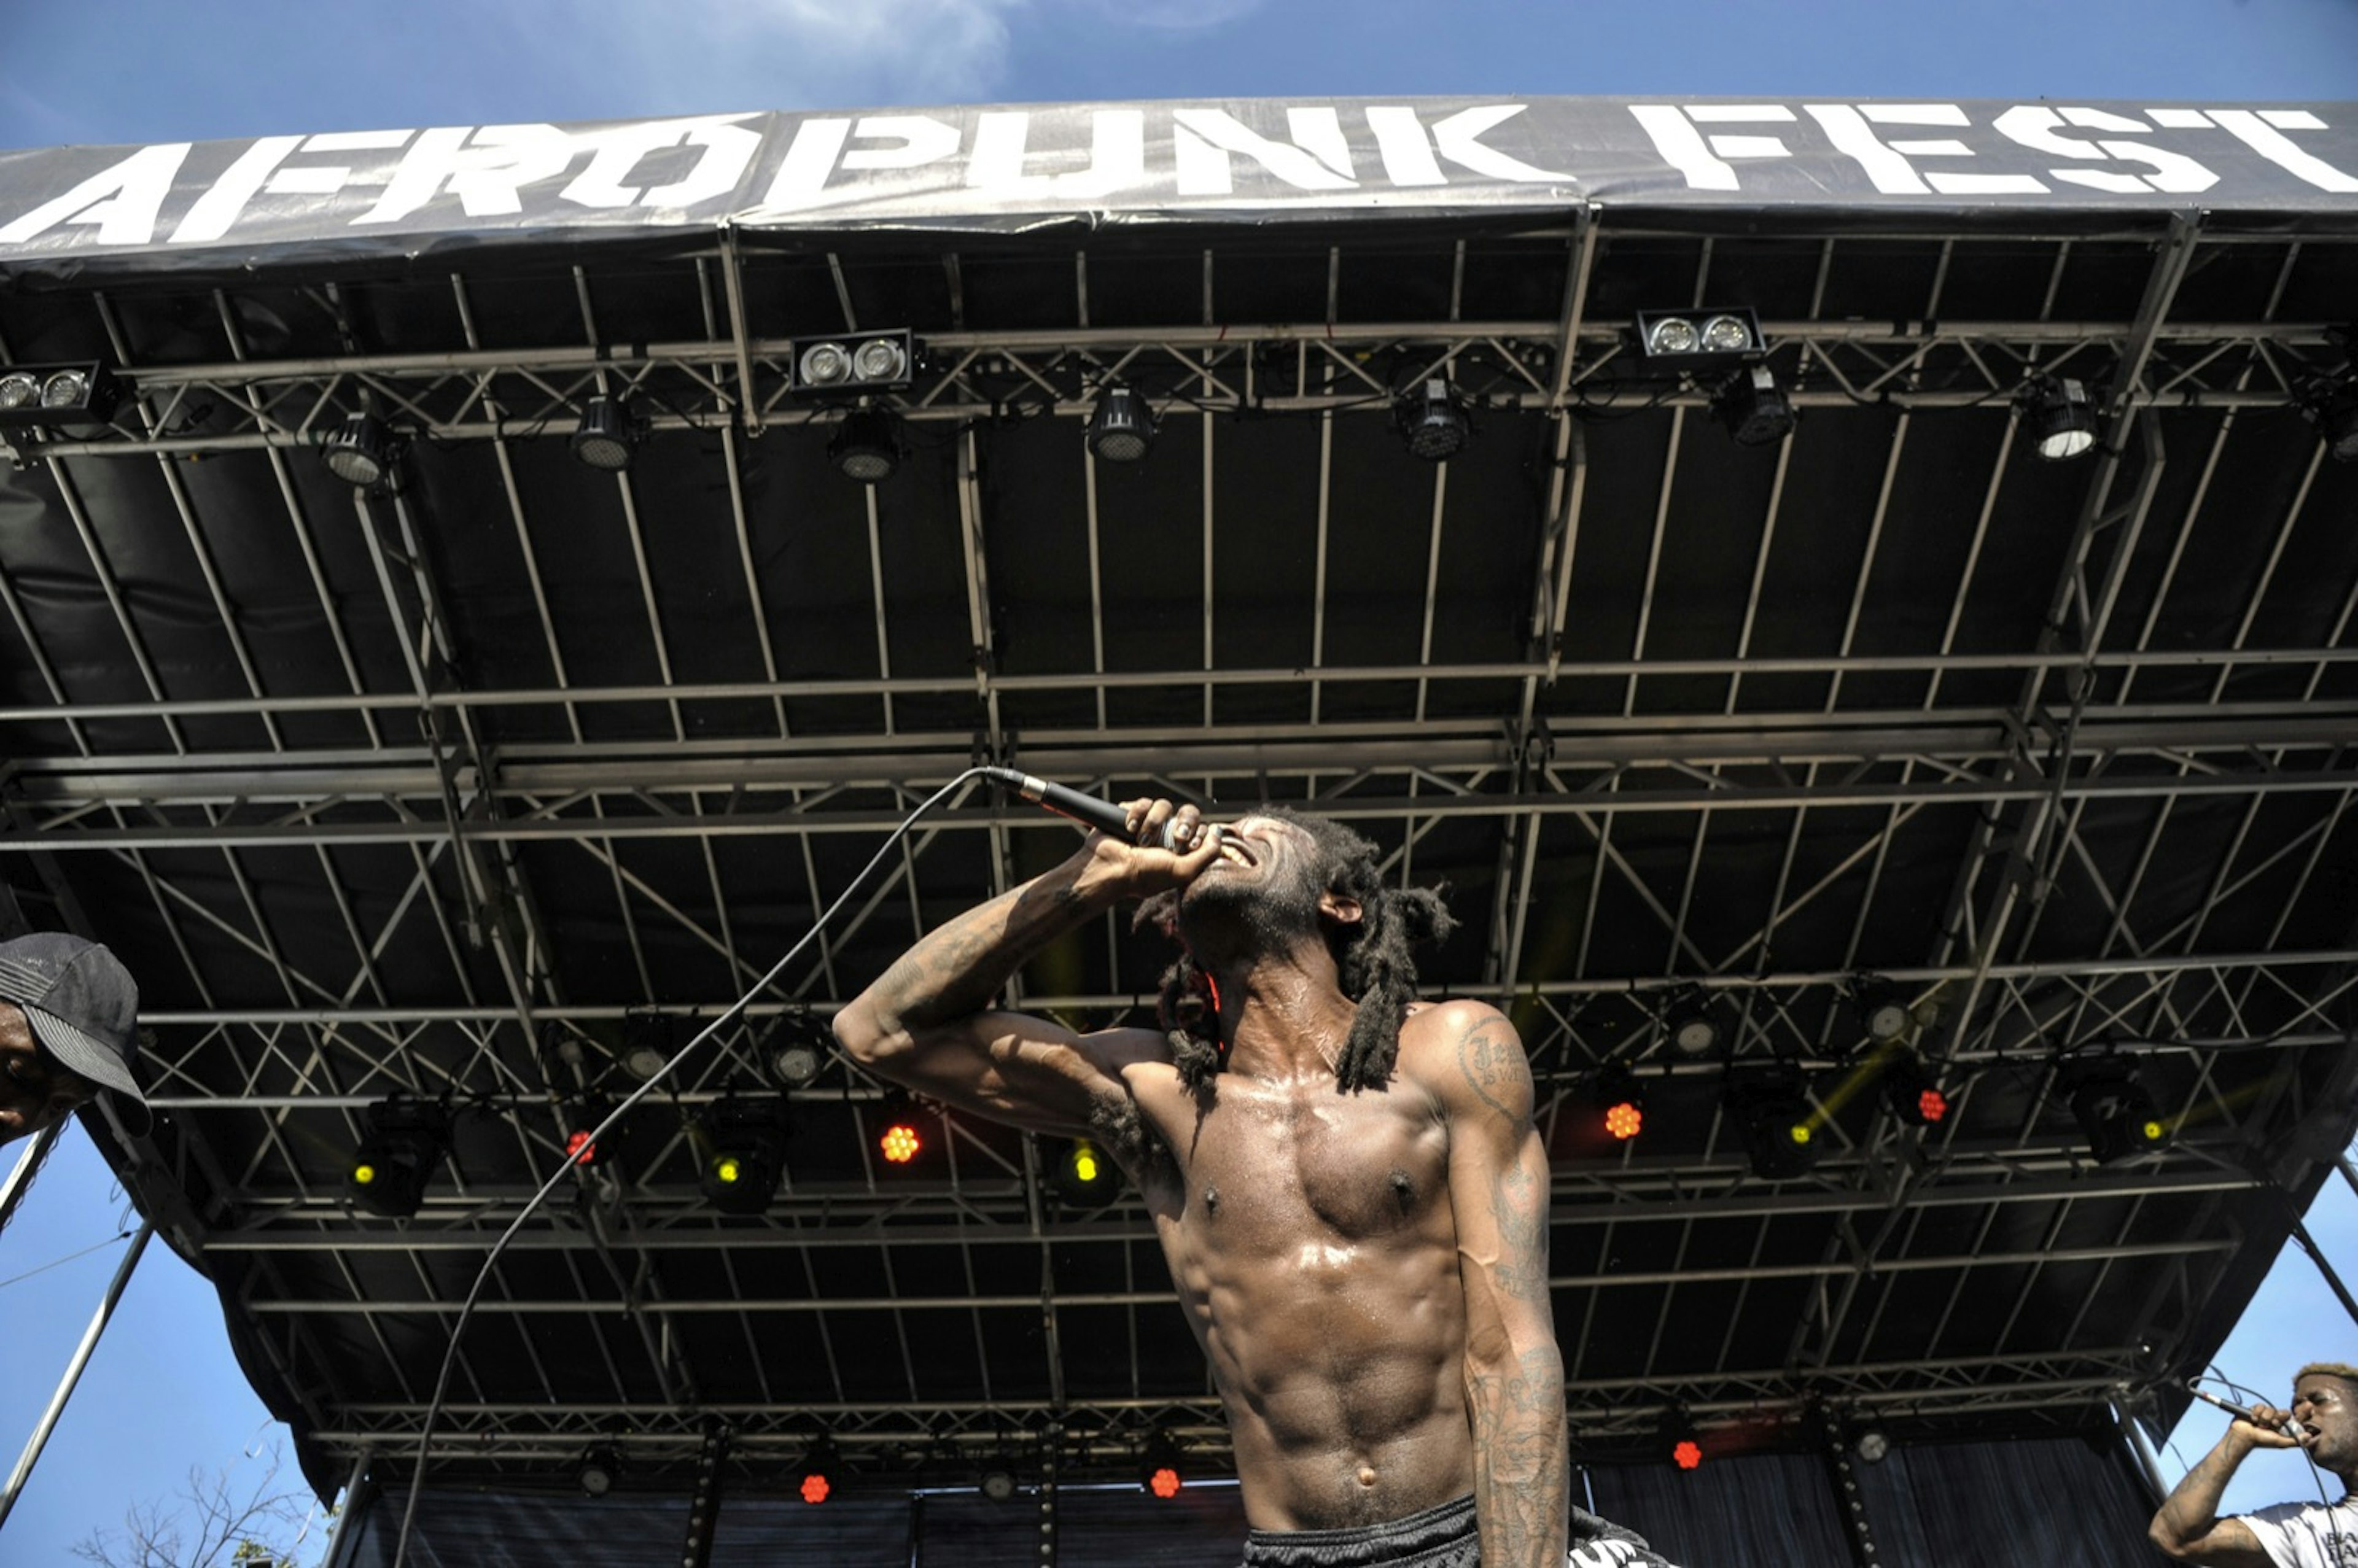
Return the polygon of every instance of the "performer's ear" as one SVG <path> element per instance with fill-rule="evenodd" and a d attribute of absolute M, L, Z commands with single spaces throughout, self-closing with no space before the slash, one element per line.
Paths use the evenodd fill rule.
<path fill-rule="evenodd" d="M 1339 925 L 1356 925 L 1361 923 L 1364 914 L 1361 903 L 1357 899 L 1330 891 L 1321 893 L 1319 903 L 1320 912 Z"/>

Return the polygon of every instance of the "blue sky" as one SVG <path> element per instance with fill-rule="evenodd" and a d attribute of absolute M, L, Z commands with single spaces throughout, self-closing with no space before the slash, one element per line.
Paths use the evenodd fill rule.
<path fill-rule="evenodd" d="M 271 133 L 898 103 L 1260 96 L 1650 93 L 2169 101 L 2358 101 L 2358 0 L 1644 0 L 1641 4 L 1460 0 L 687 0 L 628 6 L 546 0 L 423 0 L 366 7 L 273 0 L 203 3 L 12 5 L 0 61 L 0 147 L 234 137 Z M 8 1530 L 8 1562 L 53 1563 L 89 1529 L 179 1486 L 191 1465 L 227 1465 L 271 1437 L 268 1421 L 231 1360 L 211 1287 L 158 1243 L 150 1252 Z M 14 1458 L 120 1253 L 121 1242 L 0 1290 L 9 1356 L 0 1387 L 0 1465 Z M 2288 1250 L 2220 1360 L 2229 1377 L 2275 1392 L 2305 1358 L 2353 1358 L 2358 1334 L 2299 1252 Z M 0 1243 L 0 1281 L 114 1236 L 124 1206 L 86 1139 L 74 1131 Z M 2336 1265 L 2358 1277 L 2358 1198 L 2337 1178 L 2309 1218 Z M 2266 1455 L 2247 1465 L 2229 1500 L 2243 1507 L 2309 1493 L 2299 1460 Z M 2164 1464 L 2171 1478 L 2211 1444 L 2225 1422 L 2216 1412 L 2189 1418 Z"/>

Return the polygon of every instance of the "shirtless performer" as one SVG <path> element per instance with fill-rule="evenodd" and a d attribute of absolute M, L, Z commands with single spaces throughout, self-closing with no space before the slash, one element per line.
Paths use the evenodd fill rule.
<path fill-rule="evenodd" d="M 1143 1195 L 1189 1323 L 1209 1359 L 1231 1430 L 1249 1533 L 1247 1568 L 1466 1568 L 1580 1564 L 1662 1563 L 1636 1535 L 1571 1507 L 1562 1370 L 1547 1282 L 1549 1182 L 1526 1056 L 1507 1018 L 1476 1000 L 1415 1003 L 1412 944 L 1443 937 L 1454 923 L 1435 892 L 1383 887 L 1372 845 L 1337 824 L 1277 810 L 1212 829 L 1194 806 L 1138 799 L 1123 806 L 1130 829 L 1154 842 L 1167 821 L 1177 852 L 1093 836 L 1065 863 L 928 934 L 837 1017 L 838 1040 L 858 1062 L 921 1093 L 1022 1129 L 1100 1140 Z M 1163 1032 L 1120 1028 L 1080 1036 L 1050 1021 L 991 1009 L 992 999 L 1031 957 L 1119 902 L 1137 898 L 1184 946 L 1162 992 Z"/>

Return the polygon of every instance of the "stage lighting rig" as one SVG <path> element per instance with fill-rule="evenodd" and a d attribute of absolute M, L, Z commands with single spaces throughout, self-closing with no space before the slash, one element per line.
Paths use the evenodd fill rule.
<path fill-rule="evenodd" d="M 1663 1010 L 1661 1022 L 1664 1037 L 1677 1054 L 1692 1059 L 1706 1057 L 1721 1045 L 1725 1033 L 1718 1011 L 1706 992 L 1691 990 L 1675 997 Z"/>
<path fill-rule="evenodd" d="M 1099 395 L 1087 423 L 1085 439 L 1087 450 L 1102 462 L 1130 463 L 1145 458 L 1155 436 L 1155 422 L 1152 409 L 1143 397 L 1124 384 L 1109 384 Z"/>
<path fill-rule="evenodd" d="M 672 1015 L 652 1009 L 638 1009 L 626 1011 L 622 1024 L 622 1064 L 626 1071 L 642 1081 L 653 1080 L 669 1062 L 675 1048 L 674 1020 Z"/>
<path fill-rule="evenodd" d="M 334 477 L 358 489 L 369 489 L 384 481 L 392 472 L 400 447 L 390 427 L 372 414 L 359 413 L 350 416 L 339 428 L 325 438 L 320 451 L 323 464 Z"/>
<path fill-rule="evenodd" d="M 825 1503 L 839 1489 L 843 1476 L 843 1461 L 831 1437 L 822 1434 L 810 1444 L 790 1479 L 795 1493 L 804 1503 L 814 1506 Z"/>
<path fill-rule="evenodd" d="M 1797 417 L 1790 399 L 1768 364 L 1756 362 L 1737 368 L 1712 396 L 1712 410 L 1738 446 L 1769 445 L 1787 437 L 1793 430 Z"/>
<path fill-rule="evenodd" d="M 889 1163 L 905 1168 L 914 1162 L 925 1147 L 914 1099 L 904 1092 L 895 1090 L 882 1102 L 878 1147 L 882 1156 Z"/>
<path fill-rule="evenodd" d="M 2358 461 L 2358 373 L 2345 372 L 2340 376 L 2317 378 L 2299 392 L 2298 405 L 2304 417 L 2315 427 L 2331 457 L 2338 462 Z"/>
<path fill-rule="evenodd" d="M 1444 463 L 1466 447 L 1472 432 L 1466 397 L 1451 382 L 1438 377 L 1422 380 L 1414 389 L 1399 394 L 1394 402 L 1394 424 L 1412 456 L 1429 462 Z"/>
<path fill-rule="evenodd" d="M 1175 1498 L 1184 1486 L 1184 1472 L 1179 1447 L 1167 1431 L 1158 1429 L 1151 1436 L 1142 1452 L 1140 1465 L 1140 1482 L 1141 1489 L 1158 1499 L 1168 1501 Z"/>
<path fill-rule="evenodd" d="M 619 1452 L 611 1444 L 599 1444 L 590 1448 L 577 1464 L 575 1475 L 578 1486 L 584 1495 L 594 1498 L 604 1497 L 611 1492 L 619 1478 L 622 1466 Z"/>
<path fill-rule="evenodd" d="M 1684 1409 L 1674 1409 L 1665 1412 L 1659 1427 L 1660 1452 L 1681 1472 L 1692 1472 L 1701 1467 L 1704 1455 L 1700 1441 L 1700 1433 L 1692 1418 Z"/>
<path fill-rule="evenodd" d="M 1893 1114 L 1904 1124 L 1920 1127 L 1938 1125 L 1945 1121 L 1951 1108 L 1949 1099 L 1922 1062 L 1912 1051 L 1897 1054 L 1885 1070 L 1882 1084 L 1885 1098 Z"/>
<path fill-rule="evenodd" d="M 568 441 L 570 455 L 589 468 L 617 473 L 630 468 L 635 449 L 644 437 L 647 428 L 641 412 L 630 399 L 611 397 L 601 394 L 591 397 L 585 406 L 579 424 Z"/>
<path fill-rule="evenodd" d="M 1119 1195 L 1121 1184 L 1120 1171 L 1089 1139 L 1076 1140 L 1057 1164 L 1053 1185 L 1057 1198 L 1068 1208 L 1091 1213 L 1103 1209 Z"/>
<path fill-rule="evenodd" d="M 121 388 L 108 366 L 96 361 L 59 364 L 16 365 L 0 370 L 0 428 L 106 424 L 120 398 Z"/>
<path fill-rule="evenodd" d="M 1847 997 L 1860 1028 L 1871 1044 L 1881 1048 L 1898 1042 L 1910 1028 L 1914 1020 L 1898 988 L 1890 982 L 1875 976 L 1859 976 L 1848 982 Z"/>
<path fill-rule="evenodd" d="M 1595 1099 L 1601 1109 L 1601 1123 L 1606 1133 L 1617 1142 L 1627 1143 L 1635 1139 L 1643 1129 L 1645 1093 L 1626 1064 L 1611 1063 L 1600 1071 L 1595 1087 Z"/>
<path fill-rule="evenodd" d="M 1753 310 L 1740 307 L 1713 307 L 1686 310 L 1641 310 L 1635 312 L 1635 329 L 1639 353 L 1650 367 L 1683 372 L 1722 369 L 1758 360 L 1768 352 L 1765 339 Z"/>
<path fill-rule="evenodd" d="M 1004 1464 L 994 1464 L 982 1471 L 978 1480 L 978 1489 L 984 1498 L 995 1503 L 1006 1502 L 1016 1495 L 1018 1485 L 1014 1472 Z"/>
<path fill-rule="evenodd" d="M 721 1213 L 737 1217 L 763 1214 L 773 1200 L 784 1174 L 786 1135 L 783 1102 L 772 1098 L 746 1099 L 727 1098 L 711 1103 L 698 1119 L 691 1144 L 699 1157 L 698 1192 Z"/>
<path fill-rule="evenodd" d="M 900 464 L 904 449 L 900 438 L 899 421 L 887 411 L 877 408 L 858 408 L 847 415 L 827 447 L 828 460 L 848 478 L 871 486 L 891 477 Z"/>
<path fill-rule="evenodd" d="M 352 1199 L 376 1215 L 395 1219 L 415 1217 L 436 1168 L 449 1146 L 449 1117 L 444 1108 L 436 1102 L 389 1098 L 368 1108 L 362 1114 L 366 1130 L 347 1167 L 347 1193 Z"/>
<path fill-rule="evenodd" d="M 2043 374 L 2032 378 L 2016 396 L 2015 410 L 2031 434 L 2039 457 L 2050 460 L 2065 460 L 2083 455 L 2097 444 L 2097 412 L 2085 382 Z"/>
<path fill-rule="evenodd" d="M 791 340 L 788 358 L 793 370 L 789 390 L 803 396 L 854 398 L 888 391 L 905 390 L 911 384 L 917 351 L 911 334 L 906 329 Z"/>
<path fill-rule="evenodd" d="M 2058 1072 L 2057 1087 L 2070 1096 L 2070 1107 L 2097 1163 L 2104 1163 L 2168 1148 L 2172 1140 L 2172 1130 L 2153 1096 L 2126 1060 L 2107 1056 L 2065 1064 Z"/>
<path fill-rule="evenodd" d="M 823 1069 L 831 1047 L 827 1027 L 806 1011 L 781 1014 L 763 1037 L 762 1051 L 763 1065 L 774 1083 L 782 1089 L 805 1088 L 817 1079 Z"/>
<path fill-rule="evenodd" d="M 1730 1076 L 1725 1094 L 1725 1108 L 1735 1119 L 1754 1175 L 1768 1180 L 1781 1180 L 1803 1174 L 1816 1164 L 1822 1145 L 1823 1124 L 1801 1071 L 1789 1064 L 1774 1069 Z"/>

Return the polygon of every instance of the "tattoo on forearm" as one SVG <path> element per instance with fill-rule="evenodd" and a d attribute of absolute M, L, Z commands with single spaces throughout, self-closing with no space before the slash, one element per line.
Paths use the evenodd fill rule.
<path fill-rule="evenodd" d="M 985 1008 L 1029 957 L 1087 916 L 1085 903 L 1070 883 L 1054 883 L 1043 878 L 963 914 L 934 929 L 891 966 L 872 989 L 872 994 L 905 1025 L 923 1026 L 965 1016 Z"/>
<path fill-rule="evenodd" d="M 1468 1380 L 1475 1454 L 1476 1514 L 1485 1563 L 1529 1568 L 1560 1563 L 1566 1547 L 1563 1532 L 1567 1515 L 1568 1480 L 1561 1357 L 1552 1344 L 1527 1350 L 1510 1368 L 1476 1374 Z"/>

